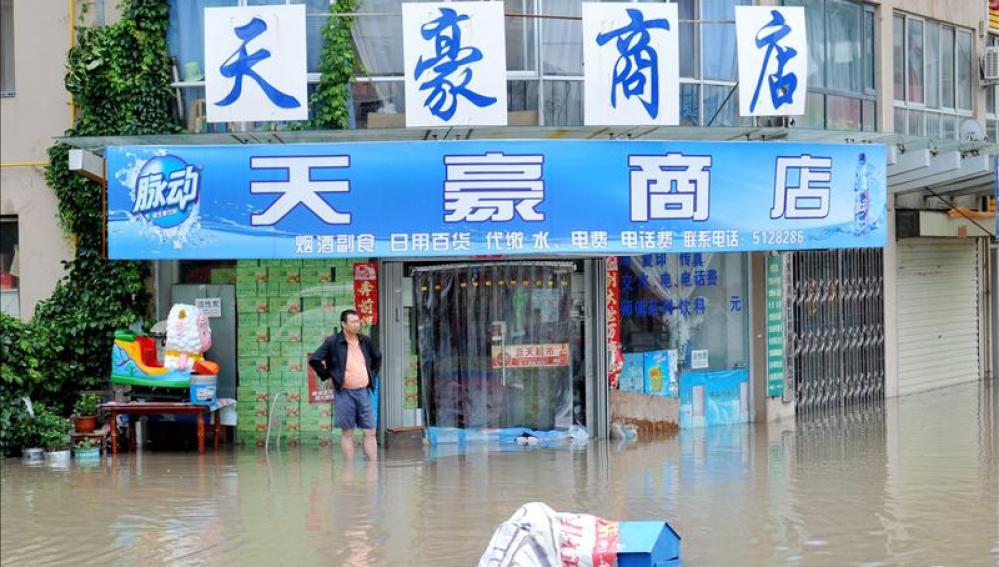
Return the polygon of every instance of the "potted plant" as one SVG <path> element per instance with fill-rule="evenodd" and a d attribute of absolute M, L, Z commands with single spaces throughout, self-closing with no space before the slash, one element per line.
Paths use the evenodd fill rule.
<path fill-rule="evenodd" d="M 43 442 L 38 422 L 36 417 L 28 415 L 21 419 L 18 424 L 19 434 L 19 439 L 22 449 L 22 458 L 25 463 L 41 463 L 44 459 L 44 450 L 42 446 Z"/>
<path fill-rule="evenodd" d="M 99 398 L 96 395 L 90 394 L 83 394 L 77 401 L 74 406 L 74 428 L 77 433 L 91 433 L 97 428 Z"/>
<path fill-rule="evenodd" d="M 40 432 L 42 443 L 46 450 L 46 459 L 55 464 L 68 462 L 70 455 L 68 448 L 69 436 L 68 436 L 71 425 L 70 421 L 49 411 L 38 411 L 35 416 Z"/>
<path fill-rule="evenodd" d="M 97 442 L 89 438 L 85 438 L 76 444 L 73 448 L 73 455 L 76 460 L 89 462 L 98 461 L 100 458 L 100 452 L 101 448 Z"/>

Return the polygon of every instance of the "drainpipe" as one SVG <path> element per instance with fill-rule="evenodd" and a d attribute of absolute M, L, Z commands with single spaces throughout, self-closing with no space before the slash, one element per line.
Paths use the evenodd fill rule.
<path fill-rule="evenodd" d="M 69 20 L 69 48 L 71 49 L 75 44 L 75 21 L 76 15 L 75 0 L 68 0 Z M 76 114 L 75 103 L 71 93 L 69 102 L 70 112 L 70 127 L 74 127 Z"/>
<path fill-rule="evenodd" d="M 48 165 L 48 161 L 29 161 L 25 162 L 10 162 L 0 163 L 0 168 L 28 167 L 43 167 Z"/>

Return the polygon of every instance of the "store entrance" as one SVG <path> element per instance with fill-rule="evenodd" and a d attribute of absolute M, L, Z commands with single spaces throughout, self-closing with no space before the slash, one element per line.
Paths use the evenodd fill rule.
<path fill-rule="evenodd" d="M 520 259 L 384 262 L 379 265 L 381 329 L 381 347 L 384 357 L 382 376 L 383 428 L 418 426 L 463 430 L 520 427 L 553 430 L 579 424 L 595 436 L 607 435 L 607 378 L 603 314 L 603 266 L 590 259 Z M 553 345 L 567 345 L 568 366 L 560 349 Z M 456 437 L 474 439 L 470 432 Z M 443 432 L 438 441 L 454 435 Z"/>
<path fill-rule="evenodd" d="M 575 263 L 534 261 L 448 264 L 410 267 L 403 287 L 412 292 L 408 314 L 409 379 L 405 393 L 410 408 L 418 402 L 426 426 L 470 429 L 524 427 L 540 430 L 567 430 L 574 422 L 585 426 L 586 416 L 583 295 L 574 285 Z"/>

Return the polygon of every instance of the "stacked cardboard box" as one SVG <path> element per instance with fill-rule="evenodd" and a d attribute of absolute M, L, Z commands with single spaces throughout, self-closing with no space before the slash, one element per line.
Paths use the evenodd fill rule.
<path fill-rule="evenodd" d="M 273 407 L 283 415 L 275 417 L 271 437 L 282 436 L 281 445 L 330 445 L 334 439 L 331 404 L 309 404 L 307 356 L 338 328 L 340 311 L 354 307 L 352 260 L 240 260 L 235 271 L 238 320 L 237 335 L 238 374 L 237 405 L 237 439 L 246 445 L 262 445 L 266 437 L 269 402 L 279 400 Z"/>

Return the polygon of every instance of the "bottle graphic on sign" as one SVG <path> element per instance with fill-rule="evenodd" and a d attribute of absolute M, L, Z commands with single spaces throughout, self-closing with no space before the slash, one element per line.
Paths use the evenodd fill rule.
<path fill-rule="evenodd" d="M 854 188 L 855 203 L 854 218 L 854 235 L 860 235 L 865 234 L 869 229 L 870 192 L 872 176 L 871 169 L 871 165 L 866 162 L 866 153 L 860 153 L 858 163 L 855 175 Z"/>

